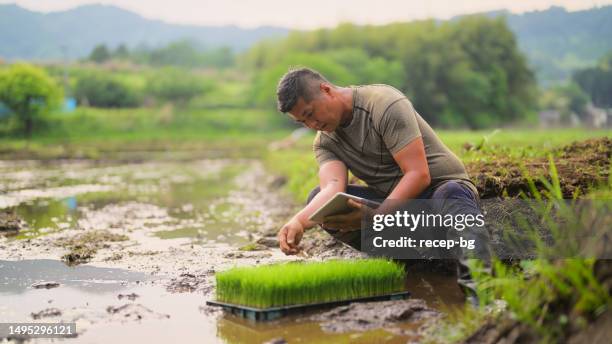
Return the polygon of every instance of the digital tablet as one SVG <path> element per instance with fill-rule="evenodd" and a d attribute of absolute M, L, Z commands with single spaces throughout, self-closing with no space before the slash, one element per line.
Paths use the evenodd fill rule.
<path fill-rule="evenodd" d="M 360 203 L 372 208 L 377 208 L 380 204 L 380 203 L 359 197 L 342 192 L 338 192 L 329 200 L 310 216 L 308 220 L 318 223 L 323 223 L 325 217 L 333 215 L 338 215 L 348 213 L 354 209 L 348 205 L 347 202 L 350 198 Z"/>

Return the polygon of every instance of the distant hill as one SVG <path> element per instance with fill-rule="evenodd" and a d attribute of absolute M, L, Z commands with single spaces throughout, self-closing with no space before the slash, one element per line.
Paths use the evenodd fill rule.
<path fill-rule="evenodd" d="M 552 7 L 548 10 L 532 12 L 515 15 L 504 12 L 493 13 L 492 15 L 504 15 L 507 19 L 508 25 L 515 34 L 520 48 L 527 56 L 531 65 L 537 74 L 539 82 L 545 85 L 560 81 L 569 77 L 572 70 L 592 65 L 604 55 L 612 50 L 612 5 L 580 11 L 568 12 L 562 7 Z"/>
<path fill-rule="evenodd" d="M 132 12 L 112 6 L 98 5 L 81 6 L 67 11 L 44 14 L 27 10 L 15 5 L 0 5 L 0 57 L 11 60 L 16 59 L 42 60 L 83 57 L 89 54 L 95 45 L 105 43 L 112 48 L 122 43 L 132 48 L 141 45 L 158 46 L 182 39 L 190 39 L 209 47 L 229 46 L 237 51 L 245 49 L 259 40 L 272 37 L 283 37 L 290 29 L 274 27 L 262 27 L 255 29 L 243 29 L 233 26 L 218 27 L 178 25 L 146 19 Z M 542 84 L 550 84 L 567 78 L 573 69 L 591 65 L 612 48 L 612 5 L 569 13 L 561 7 L 552 7 L 547 10 L 513 14 L 503 10 L 481 14 L 492 17 L 504 16 L 517 38 L 518 44 L 529 60 Z"/>
<path fill-rule="evenodd" d="M 113 48 L 123 43 L 130 47 L 141 45 L 158 46 L 182 39 L 190 39 L 209 47 L 227 46 L 239 51 L 264 38 L 285 35 L 289 29 L 273 27 L 262 27 L 254 29 L 243 29 L 233 26 L 194 26 L 169 24 L 161 21 L 146 19 L 132 12 L 112 6 L 100 5 L 87 5 L 64 11 L 45 14 L 28 10 L 13 4 L 9 5 L 0 5 L 0 57 L 11 60 L 16 59 L 43 60 L 68 58 L 72 59 L 87 56 L 96 44 L 104 43 Z"/>

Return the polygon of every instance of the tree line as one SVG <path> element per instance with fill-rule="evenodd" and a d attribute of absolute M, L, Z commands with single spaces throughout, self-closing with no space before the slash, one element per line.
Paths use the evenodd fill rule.
<path fill-rule="evenodd" d="M 255 46 L 240 59 L 241 64 L 255 73 L 252 98 L 257 105 L 271 104 L 277 79 L 291 66 L 302 65 L 317 69 L 338 85 L 369 83 L 386 83 L 395 86 L 410 97 L 418 112 L 432 124 L 438 126 L 478 128 L 515 122 L 524 118 L 535 106 L 537 87 L 533 72 L 529 69 L 525 58 L 519 51 L 515 38 L 503 18 L 492 19 L 475 16 L 441 23 L 432 20 L 379 26 L 359 26 L 351 24 L 343 24 L 334 29 L 323 29 L 306 32 L 293 32 L 285 40 L 263 42 Z"/>
<path fill-rule="evenodd" d="M 275 111 L 275 92 L 278 79 L 292 66 L 307 66 L 318 70 L 336 85 L 387 83 L 399 89 L 410 98 L 418 112 L 434 126 L 456 128 L 480 128 L 518 123 L 534 113 L 538 106 L 561 109 L 563 113 L 580 113 L 588 102 L 603 108 L 612 108 L 612 52 L 603 58 L 596 66 L 576 71 L 570 84 L 553 87 L 545 92 L 538 90 L 533 74 L 517 46 L 515 38 L 503 18 L 492 19 L 475 16 L 447 22 L 425 21 L 374 26 L 343 24 L 333 29 L 294 32 L 284 39 L 263 41 L 241 54 L 225 51 L 228 57 L 211 69 L 226 70 L 218 66 L 228 66 L 234 75 L 241 75 L 239 100 L 234 92 L 224 98 L 246 107 L 269 109 L 271 113 Z M 155 49 L 141 50 L 119 46 L 113 50 L 101 45 L 92 50 L 88 60 L 99 64 L 112 60 L 128 60 L 136 63 L 127 69 L 111 73 L 113 66 L 70 66 L 68 83 L 64 71 L 37 67 L 21 63 L 0 68 L 0 118 L 4 107 L 17 117 L 21 130 L 27 135 L 31 134 L 37 118 L 59 106 L 64 94 L 75 97 L 81 105 L 106 108 L 142 106 L 146 99 L 153 99 L 155 104 L 170 102 L 183 107 L 188 106 L 193 98 L 209 94 L 217 96 L 235 88 L 236 80 L 228 87 L 222 73 L 213 74 L 198 59 L 211 52 L 200 50 L 185 40 Z"/>

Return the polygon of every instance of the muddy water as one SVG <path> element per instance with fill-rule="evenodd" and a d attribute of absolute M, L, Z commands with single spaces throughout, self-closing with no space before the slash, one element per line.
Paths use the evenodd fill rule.
<path fill-rule="evenodd" d="M 0 317 L 3 322 L 76 322 L 78 336 L 70 342 L 133 342 L 145 334 L 153 344 L 180 338 L 185 342 L 257 343 L 279 338 L 292 342 L 379 342 L 400 343 L 418 339 L 420 320 L 387 321 L 384 326 L 367 330 L 357 328 L 331 333 L 320 318 L 315 319 L 309 314 L 268 323 L 256 324 L 221 312 L 205 305 L 206 300 L 214 298 L 214 272 L 236 265 L 251 265 L 306 258 L 284 256 L 278 249 L 262 247 L 256 251 L 242 251 L 240 247 L 276 230 L 295 209 L 291 202 L 270 186 L 275 184 L 257 160 L 235 160 L 212 159 L 191 161 L 161 161 L 138 163 L 104 163 L 85 161 L 59 161 L 43 164 L 33 161 L 0 161 L 0 211 L 14 211 L 25 223 L 17 235 L 0 237 Z M 439 309 L 463 303 L 453 277 L 420 272 L 408 274 L 407 287 L 416 298 L 424 299 L 430 307 Z M 308 259 L 345 256 L 345 248 Z M 321 233 L 309 234 L 312 240 Z"/>

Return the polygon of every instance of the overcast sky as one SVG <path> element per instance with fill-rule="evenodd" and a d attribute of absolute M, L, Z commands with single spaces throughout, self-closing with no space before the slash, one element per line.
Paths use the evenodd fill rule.
<path fill-rule="evenodd" d="M 612 0 L 427 0 L 420 1 L 400 0 L 7 0 L 0 0 L 0 3 L 15 3 L 27 9 L 46 12 L 64 10 L 85 4 L 99 3 L 110 4 L 133 11 L 147 18 L 158 19 L 171 23 L 205 25 L 224 25 L 231 24 L 243 27 L 252 27 L 268 25 L 307 29 L 325 26 L 334 26 L 338 23 L 349 21 L 362 24 L 379 24 L 397 21 L 407 21 L 417 19 L 434 18 L 445 19 L 456 15 L 500 9 L 507 9 L 515 13 L 548 8 L 552 5 L 562 6 L 571 11 L 609 4 L 612 4 Z"/>

